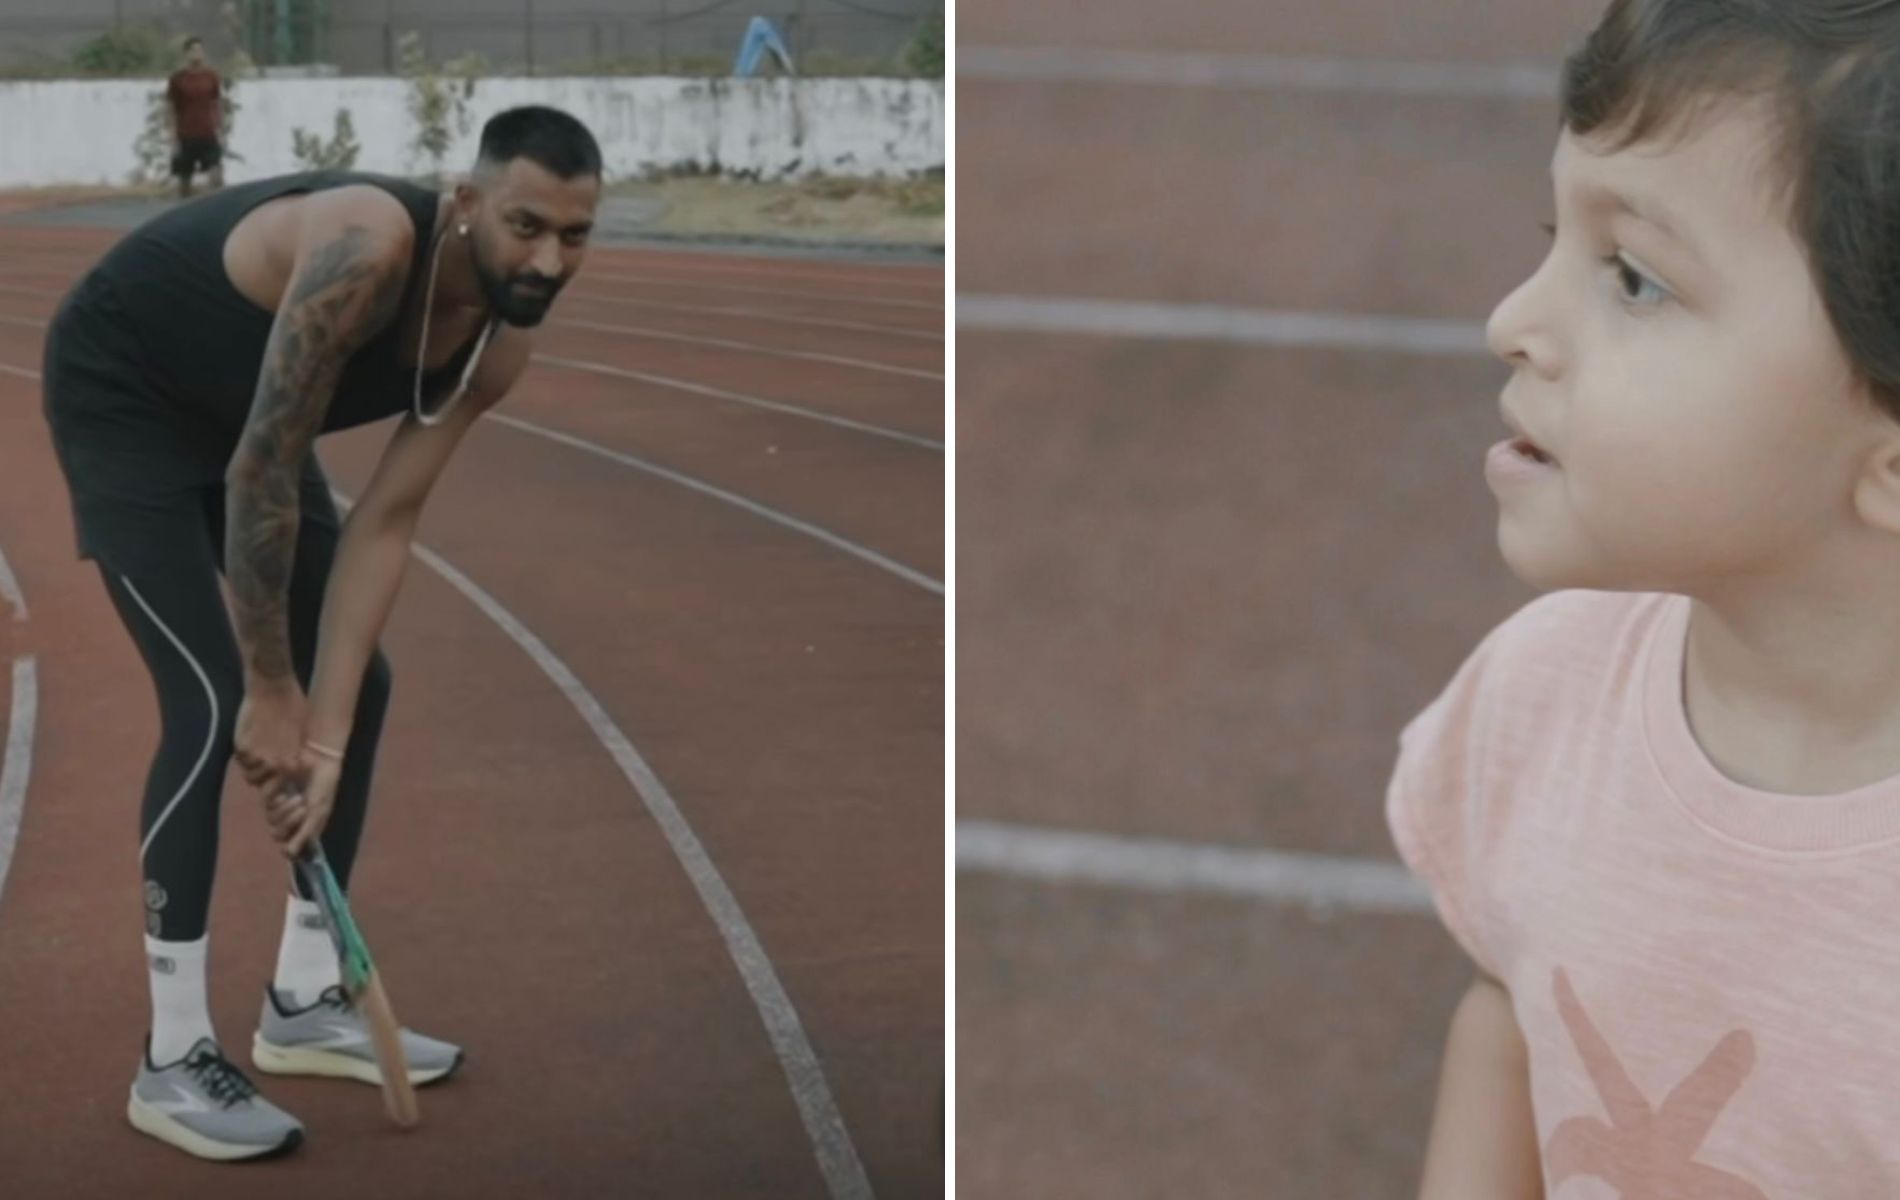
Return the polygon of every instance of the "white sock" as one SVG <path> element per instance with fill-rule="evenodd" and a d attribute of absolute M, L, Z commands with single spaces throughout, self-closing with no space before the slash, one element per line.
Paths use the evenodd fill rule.
<path fill-rule="evenodd" d="M 318 903 L 302 900 L 293 894 L 288 897 L 284 929 L 276 970 L 274 985 L 285 1005 L 301 1008 L 314 1004 L 325 988 L 340 983 L 340 969 L 335 950 Z"/>
<path fill-rule="evenodd" d="M 194 941 L 163 941 L 147 935 L 145 939 L 153 1010 L 150 1056 L 153 1065 L 164 1066 L 181 1059 L 201 1037 L 214 1037 L 206 997 L 207 934 Z"/>

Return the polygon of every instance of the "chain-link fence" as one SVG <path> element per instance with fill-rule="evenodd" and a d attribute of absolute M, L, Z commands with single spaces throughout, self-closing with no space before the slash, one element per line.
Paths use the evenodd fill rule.
<path fill-rule="evenodd" d="M 772 20 L 802 75 L 911 75 L 941 73 L 942 0 L 370 0 L 9 0 L 0 16 L 0 71 L 16 77 L 160 73 L 176 66 L 179 42 L 190 33 L 203 37 L 213 60 L 224 64 L 238 50 L 261 68 L 389 75 L 401 68 L 403 35 L 415 32 L 425 56 L 436 63 L 478 55 L 485 74 L 728 73 L 753 17 Z"/>

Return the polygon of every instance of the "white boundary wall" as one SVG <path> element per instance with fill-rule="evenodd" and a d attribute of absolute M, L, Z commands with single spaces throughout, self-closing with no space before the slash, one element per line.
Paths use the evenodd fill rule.
<path fill-rule="evenodd" d="M 637 176 L 648 170 L 692 166 L 778 178 L 818 170 L 834 173 L 899 175 L 944 166 L 944 88 L 940 82 L 892 79 L 704 79 L 642 78 L 503 78 L 478 82 L 468 102 L 470 132 L 456 141 L 442 166 L 461 171 L 472 161 L 481 123 L 497 111 L 524 103 L 548 104 L 567 110 L 588 124 L 600 142 L 609 179 Z M 138 170 L 134 147 L 146 125 L 149 97 L 163 81 L 30 81 L 0 84 L 0 187 L 123 184 Z M 236 182 L 303 169 L 292 153 L 292 130 L 299 127 L 329 141 L 338 108 L 349 109 L 361 150 L 356 169 L 393 174 L 423 174 L 434 166 L 410 147 L 417 129 L 407 110 L 408 84 L 400 79 L 355 77 L 322 79 L 245 79 L 232 90 L 240 109 L 233 122 L 226 181 Z"/>

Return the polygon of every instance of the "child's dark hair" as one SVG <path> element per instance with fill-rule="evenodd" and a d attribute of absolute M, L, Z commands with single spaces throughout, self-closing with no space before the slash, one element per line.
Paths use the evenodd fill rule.
<path fill-rule="evenodd" d="M 185 37 L 181 45 L 181 51 L 188 52 L 195 47 L 202 47 L 203 43 L 201 38 L 195 35 Z"/>
<path fill-rule="evenodd" d="M 1657 136 L 1679 136 L 1719 102 L 1742 98 L 1761 102 L 1775 139 L 1764 164 L 1793 231 L 1806 250 L 1814 283 L 1850 361 L 1882 410 L 1900 421 L 1900 0 L 1613 0 L 1597 28 L 1567 57 L 1562 74 L 1562 120 L 1569 131 L 1618 150 Z"/>
<path fill-rule="evenodd" d="M 500 167 L 517 158 L 527 158 L 564 180 L 584 175 L 601 176 L 602 167 L 600 151 L 595 138 L 581 121 L 561 110 L 543 106 L 525 106 L 508 109 L 492 117 L 482 129 L 477 162 Z"/>

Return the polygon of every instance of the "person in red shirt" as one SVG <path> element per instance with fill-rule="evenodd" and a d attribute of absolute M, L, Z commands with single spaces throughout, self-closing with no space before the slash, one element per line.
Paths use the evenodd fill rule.
<path fill-rule="evenodd" d="M 170 76 L 167 92 L 175 149 L 172 161 L 173 174 L 178 178 L 180 197 L 190 197 L 194 172 L 207 171 L 211 187 L 222 188 L 221 106 L 222 88 L 218 73 L 207 65 L 202 40 L 194 36 L 184 42 L 186 65 Z"/>

